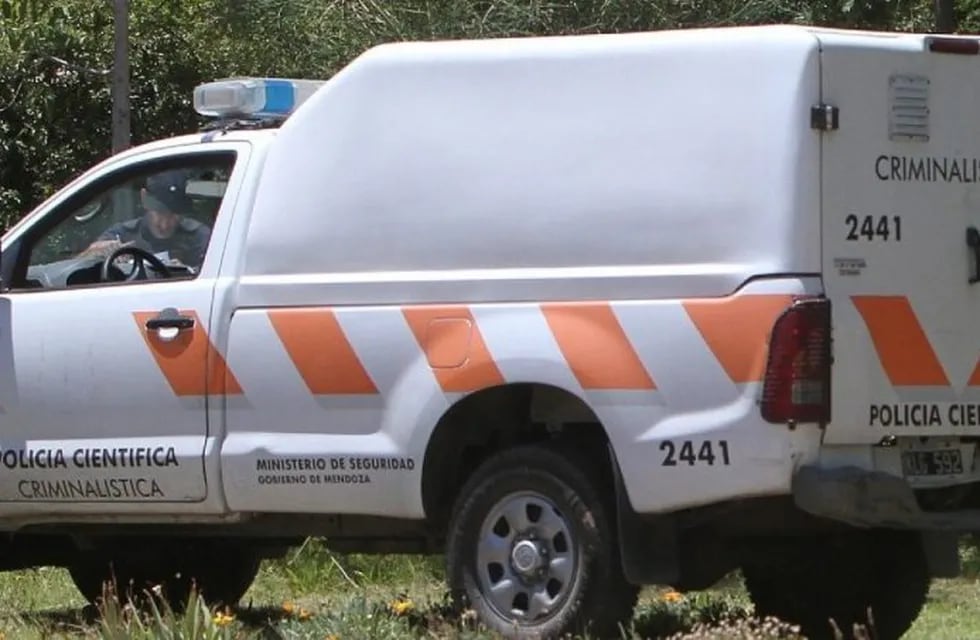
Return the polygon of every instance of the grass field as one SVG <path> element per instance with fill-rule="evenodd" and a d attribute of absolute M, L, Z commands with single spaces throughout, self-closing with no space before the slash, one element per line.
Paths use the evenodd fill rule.
<path fill-rule="evenodd" d="M 140 621 L 129 612 L 113 608 L 104 616 L 98 616 L 91 606 L 87 608 L 62 569 L 42 569 L 0 574 L 0 630 L 3 640 L 45 638 L 165 638 L 182 639 L 227 638 L 348 640 L 353 639 L 376 640 L 430 638 L 482 639 L 495 637 L 478 629 L 465 616 L 460 621 L 446 618 L 440 558 L 334 556 L 312 541 L 282 560 L 266 562 L 256 583 L 234 611 L 209 611 L 203 602 L 178 618 L 162 612 L 160 620 Z M 752 610 L 738 577 L 734 574 L 709 591 L 681 594 L 659 588 L 644 589 L 628 638 L 755 638 L 800 637 L 790 633 L 780 633 L 772 624 L 768 633 L 737 635 L 718 626 L 725 620 L 739 621 L 740 628 L 748 628 Z M 906 638 L 931 640 L 980 638 L 980 559 L 965 550 L 965 578 L 936 581 L 923 614 Z M 698 622 L 716 629 L 713 633 L 693 631 Z"/>

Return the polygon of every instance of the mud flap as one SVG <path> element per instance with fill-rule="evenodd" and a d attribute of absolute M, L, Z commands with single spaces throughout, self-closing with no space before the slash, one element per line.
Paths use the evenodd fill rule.
<path fill-rule="evenodd" d="M 626 580 L 636 585 L 663 584 L 675 584 L 680 578 L 679 553 L 675 519 L 669 516 L 641 518 L 633 509 L 629 501 L 616 457 L 610 444 L 608 448 L 615 488 L 617 529 L 622 567 Z"/>

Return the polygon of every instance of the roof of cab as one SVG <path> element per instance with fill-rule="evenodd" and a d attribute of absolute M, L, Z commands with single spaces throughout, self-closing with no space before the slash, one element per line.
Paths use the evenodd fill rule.
<path fill-rule="evenodd" d="M 3 235 L 4 243 L 9 238 L 16 236 L 25 225 L 41 210 L 79 183 L 87 180 L 89 176 L 117 164 L 121 165 L 133 159 L 155 151 L 205 145 L 212 139 L 218 139 L 230 141 L 246 141 L 267 140 L 276 135 L 276 129 L 241 130 L 213 133 L 188 133 L 150 141 L 129 147 L 107 157 L 86 169 L 61 186 L 30 211 L 7 228 Z"/>
<path fill-rule="evenodd" d="M 157 151 L 187 147 L 205 145 L 212 140 L 237 141 L 251 141 L 270 138 L 276 135 L 276 129 L 238 130 L 232 129 L 227 131 L 187 133 L 150 141 L 129 147 L 114 154 L 94 165 L 78 176 L 72 181 L 81 180 L 90 174 L 117 163 L 124 163 L 136 157 Z"/>

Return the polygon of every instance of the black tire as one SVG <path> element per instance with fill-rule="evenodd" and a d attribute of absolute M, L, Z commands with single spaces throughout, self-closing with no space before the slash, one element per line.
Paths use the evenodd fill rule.
<path fill-rule="evenodd" d="M 745 584 L 760 617 L 770 615 L 800 626 L 803 633 L 812 640 L 835 637 L 830 618 L 847 639 L 854 637 L 854 625 L 861 625 L 878 640 L 898 640 L 916 620 L 927 598 L 931 580 L 920 536 L 913 532 L 878 530 L 775 545 L 766 560 L 747 563 L 742 569 Z"/>
<path fill-rule="evenodd" d="M 163 597 L 171 608 L 178 611 L 184 609 L 193 587 L 197 590 L 209 605 L 235 606 L 250 586 L 259 572 L 261 558 L 243 545 L 207 541 L 180 545 L 153 545 L 144 550 L 123 549 L 113 552 L 102 550 L 91 552 L 68 567 L 69 574 L 80 593 L 91 603 L 96 604 L 103 598 L 105 582 L 112 581 L 114 591 L 121 601 L 133 601 L 138 604 L 146 600 L 147 592 L 153 592 Z"/>
<path fill-rule="evenodd" d="M 640 589 L 626 581 L 622 572 L 608 501 L 600 499 L 599 483 L 581 460 L 574 464 L 565 456 L 546 446 L 530 445 L 504 451 L 486 460 L 460 490 L 451 517 L 446 550 L 447 578 L 453 602 L 459 611 L 472 606 L 482 624 L 508 638 L 551 638 L 568 633 L 588 633 L 595 637 L 621 637 L 619 624 L 626 630 Z M 530 595 L 537 587 L 552 600 L 535 620 L 528 619 L 536 601 Z M 490 583 L 502 584 L 509 578 L 514 587 L 509 596 L 491 594 Z M 525 609 L 523 616 L 514 613 L 513 608 Z M 523 517 L 527 526 L 520 530 L 518 525 Z M 550 527 L 551 535 L 542 535 Z"/>

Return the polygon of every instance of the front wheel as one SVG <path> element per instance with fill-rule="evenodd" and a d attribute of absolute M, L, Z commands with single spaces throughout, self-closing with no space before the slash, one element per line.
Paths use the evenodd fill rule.
<path fill-rule="evenodd" d="M 619 636 L 619 626 L 629 623 L 639 589 L 626 581 L 623 575 L 607 510 L 593 479 L 561 454 L 545 446 L 525 446 L 498 454 L 484 462 L 459 493 L 451 520 L 446 555 L 448 582 L 457 607 L 471 606 L 485 625 L 508 638 L 523 637 L 550 638 L 572 632 Z"/>

